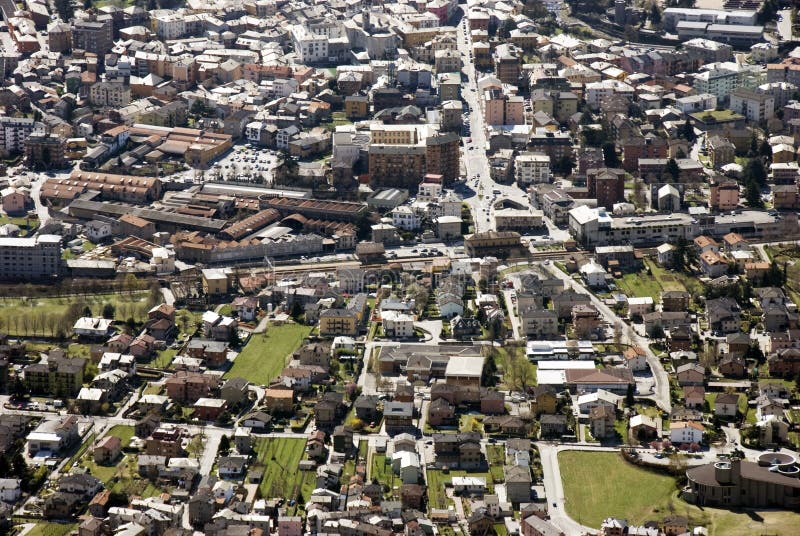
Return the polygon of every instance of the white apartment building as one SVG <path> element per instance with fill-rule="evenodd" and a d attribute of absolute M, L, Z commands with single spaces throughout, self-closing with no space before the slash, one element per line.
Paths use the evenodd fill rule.
<path fill-rule="evenodd" d="M 420 201 L 433 201 L 441 195 L 442 191 L 442 186 L 440 183 L 432 182 L 424 182 L 419 185 L 417 200 Z"/>
<path fill-rule="evenodd" d="M 24 140 L 33 132 L 35 124 L 33 119 L 27 118 L 0 117 L 0 152 L 4 151 L 7 153 L 22 152 L 24 148 Z"/>
<path fill-rule="evenodd" d="M 517 156 L 515 160 L 515 180 L 520 185 L 547 183 L 551 182 L 550 158 L 548 155 L 535 153 L 524 153 Z"/>
<path fill-rule="evenodd" d="M 692 95 L 676 99 L 675 106 L 685 114 L 695 113 L 696 112 L 715 109 L 717 105 L 717 97 L 710 93 L 702 93 L 697 95 Z"/>
<path fill-rule="evenodd" d="M 694 87 L 698 92 L 711 94 L 720 100 L 727 100 L 728 96 L 739 86 L 739 79 L 738 74 L 734 71 L 722 68 L 718 68 L 702 72 L 694 75 Z"/>
<path fill-rule="evenodd" d="M 593 109 L 597 109 L 604 98 L 617 94 L 629 97 L 633 97 L 634 93 L 634 88 L 628 84 L 617 80 L 605 80 L 598 82 L 587 83 L 585 87 L 586 103 Z"/>
<path fill-rule="evenodd" d="M 300 63 L 316 63 L 328 61 L 329 56 L 328 45 L 329 37 L 322 33 L 313 32 L 303 25 L 293 25 L 291 32 L 295 52 Z"/>
<path fill-rule="evenodd" d="M 731 94 L 729 108 L 735 112 L 740 113 L 745 116 L 748 121 L 757 122 L 769 119 L 774 116 L 774 109 L 775 99 L 771 94 L 765 93 L 759 93 L 742 89 L 738 89 Z"/>
<path fill-rule="evenodd" d="M 414 317 L 409 314 L 397 311 L 386 311 L 381 313 L 381 319 L 384 332 L 387 337 L 400 338 L 408 338 L 414 336 Z"/>
<path fill-rule="evenodd" d="M 187 33 L 186 20 L 184 16 L 178 13 L 168 10 L 158 10 L 151 13 L 151 18 L 155 27 L 155 32 L 161 40 L 171 40 L 181 38 Z"/>
<path fill-rule="evenodd" d="M 420 225 L 420 221 L 418 215 L 408 205 L 401 205 L 392 210 L 391 214 L 393 227 L 408 231 L 413 231 L 419 229 Z"/>

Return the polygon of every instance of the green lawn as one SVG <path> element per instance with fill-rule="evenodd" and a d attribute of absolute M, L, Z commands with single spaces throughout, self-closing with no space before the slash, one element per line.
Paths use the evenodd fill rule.
<path fill-rule="evenodd" d="M 156 358 L 148 365 L 154 368 L 164 369 L 168 368 L 172 360 L 175 356 L 178 350 L 171 348 L 167 348 L 158 352 Z"/>
<path fill-rule="evenodd" d="M 739 393 L 737 405 L 739 413 L 745 416 L 748 410 L 747 397 L 740 394 Z M 705 399 L 708 404 L 709 411 L 713 413 L 714 409 L 714 405 L 716 398 L 720 393 L 712 392 L 707 392 L 705 395 Z"/>
<path fill-rule="evenodd" d="M 783 536 L 797 534 L 797 528 L 800 524 L 800 514 L 787 511 L 764 511 L 739 513 L 726 510 L 706 507 L 702 509 L 689 504 L 678 497 L 674 479 L 666 475 L 662 475 L 628 464 L 617 453 L 565 451 L 558 455 L 566 502 L 567 513 L 578 522 L 591 527 L 599 527 L 602 520 L 608 517 L 626 518 L 630 524 L 640 524 L 648 520 L 660 520 L 669 515 L 687 516 L 692 524 L 706 525 L 710 536 L 743 536 L 755 534 L 772 534 Z"/>
<path fill-rule="evenodd" d="M 389 486 L 389 490 L 393 490 L 394 486 L 403 484 L 399 480 L 395 482 L 396 477 L 392 469 L 391 460 L 384 455 L 377 455 L 377 454 L 372 457 L 370 468 L 369 480 L 377 479 L 381 484 Z"/>
<path fill-rule="evenodd" d="M 631 523 L 641 523 L 654 517 L 654 507 L 668 502 L 675 489 L 675 482 L 672 477 L 659 475 L 636 467 L 625 462 L 618 453 L 566 451 L 558 454 L 559 465 L 563 482 L 567 513 L 579 523 L 598 528 L 605 518 L 616 517 L 627 519 Z"/>
<path fill-rule="evenodd" d="M 427 482 L 428 502 L 429 508 L 447 508 L 451 501 L 447 497 L 445 491 L 445 486 L 450 484 L 453 476 L 464 476 L 481 477 L 486 478 L 487 488 L 491 489 L 493 481 L 490 473 L 484 472 L 469 472 L 462 470 L 450 470 L 446 475 L 442 470 L 434 469 L 427 470 Z"/>
<path fill-rule="evenodd" d="M 489 469 L 493 482 L 500 482 L 504 480 L 503 468 L 505 461 L 505 448 L 501 445 L 490 445 L 492 444 L 486 446 L 486 454 L 489 465 Z"/>
<path fill-rule="evenodd" d="M 258 461 L 264 464 L 264 476 L 259 488 L 263 497 L 268 498 L 276 497 L 297 498 L 298 493 L 302 493 L 303 502 L 308 499 L 316 484 L 316 471 L 300 471 L 297 466 L 305 453 L 306 439 L 282 438 L 260 438 L 255 445 Z"/>
<path fill-rule="evenodd" d="M 242 351 L 236 358 L 232 367 L 224 376 L 229 377 L 240 376 L 256 384 L 267 384 L 273 379 L 278 376 L 286 365 L 289 355 L 300 347 L 304 338 L 308 336 L 312 327 L 298 324 L 286 324 L 282 326 L 270 326 L 265 334 L 254 335 Z"/>
<path fill-rule="evenodd" d="M 665 269 L 648 258 L 644 265 L 650 269 L 649 275 L 644 269 L 637 273 L 627 273 L 622 278 L 614 280 L 617 287 L 628 296 L 643 297 L 652 297 L 657 301 L 661 291 L 678 290 L 687 290 L 692 291 L 701 289 L 700 283 L 685 274 Z"/>
<path fill-rule="evenodd" d="M 25 534 L 28 536 L 65 536 L 69 534 L 74 530 L 77 530 L 78 526 L 76 523 L 66 523 L 66 524 L 51 522 L 44 522 L 40 523 L 37 523 L 33 529 Z"/>
<path fill-rule="evenodd" d="M 0 330 L 13 336 L 53 336 L 61 329 L 69 333 L 75 318 L 65 324 L 63 320 L 71 305 L 77 303 L 82 308 L 89 307 L 93 316 L 101 316 L 105 304 L 112 304 L 115 309 L 115 320 L 124 321 L 131 317 L 138 322 L 144 320 L 151 305 L 148 301 L 149 294 L 146 290 L 132 293 L 117 293 L 75 296 L 32 298 L 4 297 L 0 299 Z"/>
<path fill-rule="evenodd" d="M 110 429 L 106 435 L 112 435 L 120 438 L 123 449 L 128 446 L 134 434 L 134 429 L 132 426 L 120 425 L 116 425 Z"/>

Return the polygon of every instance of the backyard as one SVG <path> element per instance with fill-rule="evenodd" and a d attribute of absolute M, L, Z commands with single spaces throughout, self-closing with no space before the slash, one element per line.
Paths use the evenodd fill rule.
<path fill-rule="evenodd" d="M 484 477 L 486 481 L 488 492 L 492 493 L 491 489 L 492 481 L 491 474 L 484 472 L 469 472 L 462 470 L 451 470 L 446 473 L 444 471 L 436 469 L 429 469 L 427 472 L 427 481 L 428 503 L 430 508 L 447 508 L 450 502 L 445 491 L 445 486 L 450 485 L 452 477 L 459 476 Z"/>
<path fill-rule="evenodd" d="M 312 328 L 301 324 L 286 324 L 281 326 L 270 326 L 266 333 L 253 335 L 247 344 L 235 359 L 232 368 L 226 373 L 226 377 L 241 377 L 256 384 L 268 384 L 273 379 L 278 376 L 286 365 L 289 355 L 300 347 L 304 338 L 308 336 Z"/>
<path fill-rule="evenodd" d="M 784 535 L 796 534 L 796 529 L 800 520 L 800 514 L 786 511 L 735 512 L 707 507 L 702 509 L 689 504 L 678 497 L 674 478 L 636 467 L 624 461 L 618 453 L 567 451 L 558 454 L 567 512 L 576 522 L 592 527 L 598 527 L 607 516 L 627 519 L 630 524 L 640 524 L 650 520 L 657 520 L 672 514 L 687 516 L 692 523 L 705 524 L 710 536 L 747 535 L 757 533 Z"/>
<path fill-rule="evenodd" d="M 34 527 L 28 532 L 26 532 L 26 536 L 66 536 L 77 529 L 78 525 L 74 523 L 40 522 L 42 523 L 36 523 Z"/>
<path fill-rule="evenodd" d="M 301 438 L 260 438 L 255 445 L 258 461 L 264 464 L 264 473 L 260 488 L 263 497 L 284 497 L 288 499 L 295 499 L 299 502 L 303 502 L 308 499 L 316 484 L 316 471 L 300 471 L 298 466 L 304 455 L 306 440 Z M 299 494 L 303 495 L 302 500 L 298 500 Z"/>
<path fill-rule="evenodd" d="M 625 274 L 622 278 L 614 280 L 619 290 L 631 297 L 652 297 L 657 300 L 661 291 L 678 290 L 687 290 L 693 294 L 702 291 L 702 285 L 696 280 L 685 274 L 665 269 L 648 258 L 645 262 L 646 268 L 638 272 Z M 649 268 L 649 275 L 646 269 Z"/>

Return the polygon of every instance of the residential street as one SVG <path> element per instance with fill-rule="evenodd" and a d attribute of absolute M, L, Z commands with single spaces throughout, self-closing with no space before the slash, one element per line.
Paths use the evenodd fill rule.
<path fill-rule="evenodd" d="M 659 408 L 667 412 L 671 411 L 671 401 L 669 389 L 669 378 L 661 363 L 650 348 L 648 339 L 639 335 L 632 329 L 623 329 L 623 337 L 628 344 L 636 345 L 644 350 L 648 364 L 655 381 L 654 394 L 646 398 L 652 398 Z M 567 288 L 589 296 L 592 303 L 611 325 L 619 323 L 626 325 L 620 317 L 584 286 L 574 280 L 551 263 L 544 266 L 547 271 L 565 282 Z"/>

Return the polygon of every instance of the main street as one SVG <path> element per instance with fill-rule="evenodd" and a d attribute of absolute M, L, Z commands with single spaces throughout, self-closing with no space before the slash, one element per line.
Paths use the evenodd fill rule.
<path fill-rule="evenodd" d="M 462 96 L 469 109 L 464 110 L 468 120 L 471 135 L 464 140 L 463 153 L 463 161 L 466 172 L 466 185 L 473 191 L 473 195 L 465 196 L 464 200 L 469 206 L 472 213 L 476 232 L 482 232 L 494 229 L 493 215 L 495 203 L 505 197 L 525 206 L 530 206 L 528 195 L 514 184 L 510 185 L 496 183 L 490 176 L 489 164 L 486 152 L 487 146 L 486 128 L 480 101 L 480 92 L 477 84 L 478 76 L 471 56 L 471 40 L 466 16 L 457 27 L 457 45 L 462 57 L 463 66 L 462 72 L 468 78 L 462 85 Z"/>

